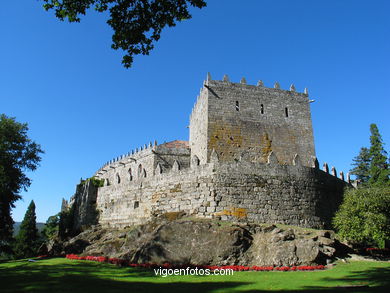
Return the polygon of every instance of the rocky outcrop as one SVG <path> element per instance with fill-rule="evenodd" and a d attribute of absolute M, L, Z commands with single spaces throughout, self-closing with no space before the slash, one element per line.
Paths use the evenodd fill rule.
<path fill-rule="evenodd" d="M 69 212 L 70 212 L 72 219 L 73 226 L 71 229 L 71 233 L 77 233 L 88 228 L 89 226 L 97 224 L 98 220 L 98 213 L 96 209 L 97 193 L 98 187 L 95 179 L 88 179 L 83 181 L 77 185 L 75 194 L 71 199 Z"/>
<path fill-rule="evenodd" d="M 144 225 L 121 230 L 103 229 L 97 225 L 63 244 L 63 253 L 74 253 L 88 255 L 101 255 L 126 259 L 134 263 L 160 263 L 211 265 L 247 265 L 270 266 L 284 266 L 326 264 L 340 251 L 341 244 L 335 239 L 333 231 L 321 230 L 312 230 L 294 227 L 283 228 L 272 225 L 238 224 L 201 220 L 180 219 L 171 221 L 159 219 Z"/>

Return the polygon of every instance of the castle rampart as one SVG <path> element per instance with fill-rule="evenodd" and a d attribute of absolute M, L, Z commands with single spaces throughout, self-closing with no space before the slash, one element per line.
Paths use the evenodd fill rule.
<path fill-rule="evenodd" d="M 319 169 L 298 165 L 284 165 L 268 163 L 246 162 L 213 162 L 181 170 L 166 170 L 166 173 L 155 174 L 148 178 L 142 178 L 99 188 L 97 206 L 100 213 L 100 223 L 104 225 L 119 226 L 127 226 L 144 222 L 159 214 L 182 211 L 190 215 L 198 217 L 250 222 L 266 222 L 288 224 L 309 227 L 329 227 L 331 217 L 340 203 L 342 193 L 346 182 Z M 116 170 L 110 172 L 115 175 Z"/>
<path fill-rule="evenodd" d="M 231 83 L 226 75 L 222 81 L 214 81 L 208 76 L 190 116 L 190 141 L 175 141 L 159 145 L 155 142 L 110 161 L 97 171 L 94 176 L 99 179 L 104 179 L 104 186 L 97 189 L 96 206 L 99 216 L 99 223 L 105 226 L 121 227 L 144 223 L 156 215 L 172 212 L 184 212 L 195 217 L 236 221 L 277 223 L 316 228 L 329 228 L 332 217 L 341 201 L 344 187 L 349 183 L 345 182 L 343 172 L 338 179 L 335 168 L 330 175 L 328 165 L 324 163 L 324 170 L 320 170 L 315 154 L 310 110 L 307 90 L 303 93 L 297 93 L 293 85 L 287 90 L 282 90 L 277 82 L 274 88 L 265 88 L 260 81 L 257 86 L 247 85 L 244 79 L 239 83 Z"/>

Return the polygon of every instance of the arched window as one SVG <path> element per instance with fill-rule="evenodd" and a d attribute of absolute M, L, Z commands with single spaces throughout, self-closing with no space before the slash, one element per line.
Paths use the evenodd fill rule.
<path fill-rule="evenodd" d="M 138 178 L 141 178 L 143 174 L 143 168 L 141 164 L 139 164 L 138 169 Z"/>
<path fill-rule="evenodd" d="M 236 101 L 235 107 L 236 111 L 239 111 L 240 110 L 239 101 Z"/>
<path fill-rule="evenodd" d="M 108 177 L 106 180 L 106 186 L 109 186 L 110 184 Z"/>
<path fill-rule="evenodd" d="M 158 163 L 155 170 L 155 175 L 161 174 L 162 172 L 162 168 L 160 164 L 161 163 Z"/>
<path fill-rule="evenodd" d="M 133 180 L 132 171 L 130 167 L 128 171 L 129 177 L 129 181 L 132 181 Z"/>
<path fill-rule="evenodd" d="M 192 165 L 195 166 L 199 166 L 200 165 L 200 161 L 198 157 L 195 155 L 194 155 L 192 159 Z"/>
<path fill-rule="evenodd" d="M 121 181 L 119 174 L 116 174 L 117 183 L 119 184 Z"/>

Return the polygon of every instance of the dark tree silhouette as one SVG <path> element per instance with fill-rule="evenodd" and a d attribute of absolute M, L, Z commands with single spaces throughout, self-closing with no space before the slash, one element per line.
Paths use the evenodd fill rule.
<path fill-rule="evenodd" d="M 19 193 L 22 189 L 27 190 L 27 187 L 30 186 L 31 181 L 25 174 L 26 169 L 32 171 L 36 169 L 41 159 L 39 154 L 43 153 L 39 145 L 32 141 L 27 135 L 28 128 L 26 124 L 16 122 L 14 118 L 10 118 L 1 113 L 0 118 L 0 252 L 10 252 L 10 242 L 12 241 L 13 227 L 13 221 L 11 215 L 11 210 L 17 200 L 21 198 Z"/>
<path fill-rule="evenodd" d="M 45 2 L 44 7 L 47 11 L 53 9 L 57 18 L 61 20 L 67 19 L 70 22 L 80 22 L 80 15 L 85 15 L 90 8 L 94 7 L 96 11 L 101 12 L 109 11 L 109 18 L 107 22 L 112 28 L 114 32 L 112 39 L 113 43 L 111 46 L 114 50 L 121 49 L 126 52 L 121 63 L 127 68 L 131 67 L 133 60 L 133 56 L 139 54 L 148 55 L 150 51 L 154 48 L 154 42 L 159 40 L 163 28 L 175 26 L 177 22 L 191 18 L 188 6 L 189 5 L 199 8 L 206 6 L 205 0 L 42 0 Z"/>
<path fill-rule="evenodd" d="M 36 225 L 36 221 L 35 204 L 32 200 L 28 207 L 23 220 L 21 224 L 19 232 L 16 238 L 16 243 L 15 250 L 17 257 L 28 257 L 35 256 L 39 245 L 38 240 L 39 240 L 38 231 Z"/>

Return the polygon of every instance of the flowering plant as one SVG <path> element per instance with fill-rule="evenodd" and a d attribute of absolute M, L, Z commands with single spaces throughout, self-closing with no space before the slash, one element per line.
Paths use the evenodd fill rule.
<path fill-rule="evenodd" d="M 116 258 L 109 258 L 101 256 L 80 256 L 73 254 L 67 254 L 66 257 L 67 259 L 76 260 L 87 260 L 91 261 L 104 262 L 124 266 L 144 268 L 150 269 L 157 268 L 161 268 L 174 269 L 191 267 L 192 268 L 200 268 L 214 270 L 225 270 L 230 269 L 236 271 L 301 271 L 318 270 L 322 270 L 326 268 L 326 267 L 322 265 L 310 266 L 294 266 L 290 267 L 286 266 L 279 267 L 267 266 L 248 266 L 234 265 L 220 266 L 198 265 L 191 264 L 179 265 L 175 265 L 167 263 L 162 264 L 146 263 L 141 264 L 135 263 L 131 263 L 127 260 Z"/>

